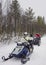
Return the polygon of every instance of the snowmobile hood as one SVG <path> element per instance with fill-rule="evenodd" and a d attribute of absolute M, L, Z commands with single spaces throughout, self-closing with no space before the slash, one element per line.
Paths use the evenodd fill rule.
<path fill-rule="evenodd" d="M 17 55 L 21 52 L 24 47 L 25 46 L 16 46 L 16 47 L 12 54 L 16 54 Z"/>

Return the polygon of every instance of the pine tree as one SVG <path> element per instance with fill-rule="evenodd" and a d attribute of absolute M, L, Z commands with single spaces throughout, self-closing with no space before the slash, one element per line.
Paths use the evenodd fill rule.
<path fill-rule="evenodd" d="M 33 32 L 32 25 L 34 18 L 34 13 L 32 8 L 30 7 L 26 10 L 25 14 L 26 18 L 26 22 L 27 26 L 26 24 L 27 30 L 27 32 L 32 33 Z"/>
<path fill-rule="evenodd" d="M 16 36 L 17 26 L 20 21 L 20 6 L 17 0 L 13 0 L 15 1 L 12 1 L 11 10 L 12 8 L 12 16 L 14 20 L 14 25 L 15 23 L 14 30 Z"/>
<path fill-rule="evenodd" d="M 2 4 L 0 2 L 0 33 L 2 33 Z"/>

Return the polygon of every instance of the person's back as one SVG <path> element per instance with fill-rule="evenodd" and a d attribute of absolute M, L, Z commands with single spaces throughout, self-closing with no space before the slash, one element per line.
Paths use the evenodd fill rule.
<path fill-rule="evenodd" d="M 36 33 L 34 37 L 33 44 L 36 45 L 40 46 L 41 35 L 38 33 Z"/>
<path fill-rule="evenodd" d="M 27 36 L 24 38 L 28 41 L 29 40 L 33 40 L 33 37 Z"/>

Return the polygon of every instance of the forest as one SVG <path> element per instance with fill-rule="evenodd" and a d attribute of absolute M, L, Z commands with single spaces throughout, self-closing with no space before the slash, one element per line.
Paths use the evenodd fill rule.
<path fill-rule="evenodd" d="M 18 1 L 17 0 L 13 0 L 11 4 L 10 3 L 10 7 L 8 4 L 7 8 L 7 12 L 6 15 L 3 14 L 2 9 L 2 3 L 0 3 L 0 37 L 5 37 L 3 36 L 7 35 L 7 37 L 12 37 L 12 36 L 14 32 L 14 36 L 18 35 L 19 36 L 23 35 L 24 32 L 28 32 L 29 34 L 32 33 L 30 34 L 40 33 L 41 35 L 46 34 L 46 29 L 45 18 L 46 17 L 42 16 L 37 15 L 39 16 L 35 16 L 35 11 L 34 13 L 33 8 L 30 7 L 24 11 L 21 7 Z"/>

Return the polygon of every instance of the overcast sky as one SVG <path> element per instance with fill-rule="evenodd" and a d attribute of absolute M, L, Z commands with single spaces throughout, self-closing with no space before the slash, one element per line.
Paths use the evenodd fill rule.
<path fill-rule="evenodd" d="M 18 0 L 19 2 L 19 3 L 24 10 L 29 7 L 33 8 L 33 12 L 34 11 L 36 16 L 40 15 L 41 16 L 45 16 L 45 20 L 46 18 L 46 0 Z M 2 0 L 5 1 L 7 0 Z"/>

